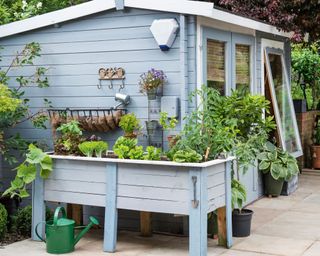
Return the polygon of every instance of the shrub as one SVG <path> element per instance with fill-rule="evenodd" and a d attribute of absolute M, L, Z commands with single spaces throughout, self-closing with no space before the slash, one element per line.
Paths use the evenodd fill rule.
<path fill-rule="evenodd" d="M 13 224 L 13 229 L 19 234 L 25 236 L 29 236 L 31 235 L 32 221 L 32 208 L 29 204 L 29 206 L 27 206 L 18 210 L 14 217 Z M 46 220 L 52 219 L 53 216 L 49 208 L 47 208 L 46 211 Z"/>
<path fill-rule="evenodd" d="M 7 231 L 7 220 L 8 216 L 6 208 L 5 209 L 4 205 L 0 204 L 0 240 L 4 237 Z"/>

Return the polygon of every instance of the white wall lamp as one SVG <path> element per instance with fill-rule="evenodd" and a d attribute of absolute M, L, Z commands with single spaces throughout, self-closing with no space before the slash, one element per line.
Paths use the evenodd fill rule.
<path fill-rule="evenodd" d="M 164 51 L 168 51 L 171 47 L 173 44 L 178 32 L 179 25 L 176 19 L 156 19 L 158 20 L 154 20 L 150 28 L 151 31 L 161 50 Z"/>

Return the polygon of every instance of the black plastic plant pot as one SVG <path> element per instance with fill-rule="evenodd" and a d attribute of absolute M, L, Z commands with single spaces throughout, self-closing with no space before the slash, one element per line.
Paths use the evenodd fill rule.
<path fill-rule="evenodd" d="M 233 236 L 236 237 L 246 237 L 250 236 L 251 228 L 251 223 L 252 219 L 253 211 L 248 209 L 242 209 L 241 212 L 237 209 L 234 209 L 232 215 L 232 224 Z"/>
<path fill-rule="evenodd" d="M 264 175 L 264 176 L 265 194 L 270 197 L 271 196 L 277 197 L 280 196 L 282 189 L 284 181 L 283 179 L 275 180 L 271 175 L 269 171 L 268 173 Z"/>

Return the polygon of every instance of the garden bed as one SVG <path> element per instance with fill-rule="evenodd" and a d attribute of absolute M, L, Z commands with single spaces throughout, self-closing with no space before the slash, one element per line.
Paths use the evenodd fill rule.
<path fill-rule="evenodd" d="M 105 207 L 105 220 L 104 251 L 111 252 L 115 251 L 117 232 L 117 210 L 122 209 L 175 214 L 189 215 L 190 219 L 189 225 L 190 233 L 190 255 L 206 255 L 207 247 L 207 214 L 223 206 L 227 206 L 227 245 L 231 247 L 231 173 L 230 162 L 234 158 L 221 159 L 200 163 L 179 163 L 168 161 L 158 161 L 138 160 L 69 156 L 49 155 L 53 160 L 53 171 L 51 176 L 45 180 L 37 178 L 34 184 L 33 201 L 34 212 L 33 217 L 33 224 L 43 221 L 44 201 L 62 202 Z"/>

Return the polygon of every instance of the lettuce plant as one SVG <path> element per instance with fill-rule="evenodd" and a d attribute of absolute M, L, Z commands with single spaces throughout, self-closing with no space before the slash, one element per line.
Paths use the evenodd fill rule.
<path fill-rule="evenodd" d="M 159 148 L 157 148 L 153 146 L 148 146 L 146 149 L 147 152 L 145 156 L 144 157 L 145 160 L 160 160 L 161 156 L 161 149 Z"/>
<path fill-rule="evenodd" d="M 134 159 L 139 160 L 143 159 L 144 152 L 143 147 L 144 146 L 136 146 L 132 149 L 131 149 L 128 155 L 130 159 Z"/>
<path fill-rule="evenodd" d="M 113 148 L 114 153 L 121 159 L 128 159 L 130 150 L 134 149 L 137 145 L 138 142 L 137 139 L 127 138 L 122 136 L 118 138 Z"/>
<path fill-rule="evenodd" d="M 101 158 L 103 153 L 107 151 L 108 147 L 108 143 L 103 141 L 95 141 L 95 147 L 94 149 L 96 157 L 97 157 Z"/>
<path fill-rule="evenodd" d="M 78 145 L 78 147 L 83 154 L 88 157 L 92 157 L 96 146 L 96 142 L 94 141 L 85 141 Z"/>

